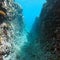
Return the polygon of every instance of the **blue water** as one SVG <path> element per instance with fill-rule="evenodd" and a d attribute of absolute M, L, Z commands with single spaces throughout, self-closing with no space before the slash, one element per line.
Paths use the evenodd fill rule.
<path fill-rule="evenodd" d="M 27 31 L 30 31 L 32 26 L 34 22 L 36 17 L 39 16 L 40 13 L 43 5 L 46 1 L 44 0 L 15 0 L 15 2 L 21 5 L 23 9 L 24 21 L 26 28 Z"/>
<path fill-rule="evenodd" d="M 22 19 L 21 19 L 22 18 L 21 13 L 19 13 L 19 8 L 16 9 L 16 7 L 17 5 L 14 6 L 13 9 L 15 9 L 13 13 L 14 13 L 14 14 L 12 14 L 13 17 L 15 17 L 15 14 L 16 14 L 16 17 L 15 20 L 12 19 L 13 21 L 10 22 L 12 27 L 12 30 L 13 30 L 13 34 L 12 34 L 14 37 L 12 38 L 10 37 L 10 39 L 12 39 L 14 41 L 12 42 L 13 43 L 13 50 L 15 52 L 11 53 L 12 54 L 7 57 L 7 59 L 4 59 L 4 60 L 8 60 L 9 58 L 13 60 L 38 60 L 34 58 L 35 59 L 31 58 L 32 56 L 35 56 L 35 52 L 36 52 L 35 47 L 34 45 L 37 45 L 37 44 L 35 44 L 35 42 L 32 42 L 32 44 L 30 45 L 31 42 L 32 40 L 30 41 L 28 39 L 27 35 L 28 33 L 27 33 L 24 31 L 24 26 L 23 26 L 24 24 L 22 23 Z M 29 32 L 31 29 L 32 27 L 36 17 L 40 15 L 42 7 L 45 2 L 45 0 L 15 0 L 15 2 L 22 6 L 23 9 L 23 15 L 24 15 L 24 23 L 25 23 L 26 30 Z M 31 51 L 34 53 L 30 54 L 30 49 L 29 48 L 34 46 L 34 48 L 33 49 L 31 48 Z M 13 5 L 12 4 L 9 4 L 9 5 L 12 5 L 12 6 L 10 6 L 12 8 Z M 19 19 L 21 19 L 20 21 Z M 19 23 L 19 22 L 21 22 Z M 10 36 L 10 35 L 8 34 Z M 11 57 L 13 57 L 11 58 Z M 19 6 L 18 6 L 19 7 Z M 13 15 L 14 15 L 14 16 Z M 9 17 L 10 17 L 10 16 Z M 19 17 L 20 17 L 20 18 Z M 21 31 L 22 30 L 22 31 Z M 38 44 L 39 45 L 39 44 Z M 37 57 L 37 56 L 36 56 Z M 27 58 L 26 58 L 27 57 Z"/>

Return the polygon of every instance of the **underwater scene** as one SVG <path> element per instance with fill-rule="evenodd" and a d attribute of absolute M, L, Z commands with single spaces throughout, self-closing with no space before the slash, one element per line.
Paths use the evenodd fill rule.
<path fill-rule="evenodd" d="M 0 0 L 0 60 L 60 60 L 60 0 Z"/>

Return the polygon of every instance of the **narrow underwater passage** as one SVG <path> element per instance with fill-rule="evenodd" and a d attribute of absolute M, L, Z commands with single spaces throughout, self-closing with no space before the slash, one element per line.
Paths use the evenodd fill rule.
<path fill-rule="evenodd" d="M 26 28 L 27 31 L 29 32 L 31 29 L 36 17 L 38 17 L 40 15 L 43 4 L 47 1 L 45 0 L 15 0 L 15 2 L 22 6 L 23 9 L 24 21 Z"/>

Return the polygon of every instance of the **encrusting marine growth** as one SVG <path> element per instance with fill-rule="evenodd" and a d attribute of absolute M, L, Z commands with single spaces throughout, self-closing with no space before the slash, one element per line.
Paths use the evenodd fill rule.
<path fill-rule="evenodd" d="M 15 60 L 15 58 L 11 58 L 14 56 L 10 57 L 12 56 L 10 55 L 14 53 L 14 48 L 13 50 L 14 46 L 14 41 L 13 43 L 14 39 L 14 35 L 13 37 L 14 31 L 13 33 L 14 28 L 13 30 L 13 24 L 12 26 L 13 22 L 11 25 L 12 20 L 13 21 L 15 25 L 15 22 L 13 20 L 17 21 L 15 20 L 19 21 L 17 20 L 20 19 L 20 23 L 21 23 L 23 18 L 22 17 L 22 12 L 21 14 L 22 10 L 21 7 L 14 3 L 13 0 L 0 0 L 0 60 L 13 60 L 14 59 Z M 19 24 L 22 25 L 24 24 Z M 17 31 L 17 26 L 16 29 Z M 20 28 L 22 29 L 21 26 Z M 18 23 L 17 25 L 19 25 Z M 19 10 L 18 11 L 18 9 L 19 9 Z M 19 15 L 19 13 L 20 13 L 20 14 Z"/>

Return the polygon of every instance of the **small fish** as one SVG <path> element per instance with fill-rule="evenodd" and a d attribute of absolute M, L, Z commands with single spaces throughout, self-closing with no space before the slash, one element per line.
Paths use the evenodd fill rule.
<path fill-rule="evenodd" d="M 0 14 L 4 16 L 7 14 L 3 11 L 1 10 L 0 10 Z"/>

